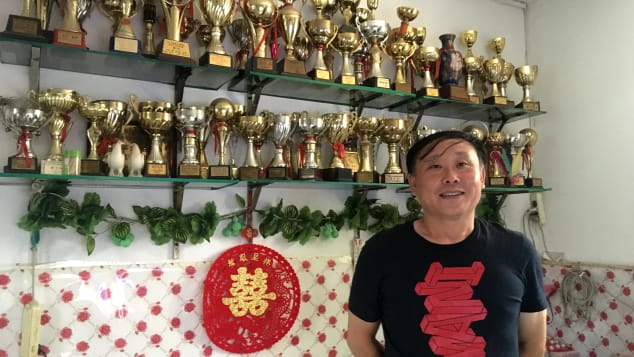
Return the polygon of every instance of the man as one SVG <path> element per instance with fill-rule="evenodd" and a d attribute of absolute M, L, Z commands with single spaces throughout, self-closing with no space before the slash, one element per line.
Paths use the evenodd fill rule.
<path fill-rule="evenodd" d="M 475 210 L 484 187 L 487 158 L 483 144 L 465 133 L 458 131 L 443 131 L 424 138 L 413 145 L 406 156 L 410 189 L 422 206 L 423 218 L 384 231 L 368 240 L 359 257 L 352 283 L 349 304 L 350 309 L 347 342 L 355 357 L 387 356 L 392 357 L 449 356 L 478 357 L 510 357 L 519 356 L 542 357 L 545 351 L 547 302 L 543 292 L 542 272 L 539 257 L 529 240 L 521 234 L 475 217 Z M 375 337 L 380 324 L 383 328 L 385 345 L 381 345 Z"/>

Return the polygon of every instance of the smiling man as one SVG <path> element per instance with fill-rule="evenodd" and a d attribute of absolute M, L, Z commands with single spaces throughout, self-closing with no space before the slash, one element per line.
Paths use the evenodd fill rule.
<path fill-rule="evenodd" d="M 542 273 L 539 256 L 526 236 L 475 217 L 475 210 L 485 184 L 487 157 L 483 143 L 460 131 L 442 131 L 427 137 L 414 144 L 406 156 L 410 189 L 423 208 L 423 217 L 382 232 L 368 240 L 357 261 L 349 299 L 348 344 L 355 357 L 387 356 L 392 357 L 449 356 L 479 357 L 543 356 L 545 351 L 547 302 L 543 290 Z M 381 324 L 386 345 L 377 342 L 376 334 Z"/>

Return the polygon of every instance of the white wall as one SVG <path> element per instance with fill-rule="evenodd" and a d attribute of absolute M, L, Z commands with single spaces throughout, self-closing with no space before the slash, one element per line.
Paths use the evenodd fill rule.
<path fill-rule="evenodd" d="M 381 1 L 377 18 L 387 19 L 393 27 L 399 24 L 394 8 L 398 5 L 413 5 L 418 7 L 420 15 L 411 25 L 428 27 L 426 44 L 440 46 L 439 35 L 450 32 L 458 34 L 466 29 L 475 29 L 480 33 L 474 48 L 476 55 L 492 56 L 493 52 L 487 45 L 489 39 L 504 35 L 507 44 L 503 57 L 517 65 L 525 64 L 524 14 L 522 8 L 491 0 L 431 0 L 424 3 Z M 87 260 L 95 261 L 142 261 L 171 259 L 169 246 L 155 247 L 146 235 L 145 228 L 135 228 L 136 242 L 128 249 L 120 249 L 112 246 L 106 234 L 98 237 L 95 253 L 87 259 L 82 238 L 70 230 L 50 230 L 42 232 L 39 261 Z M 153 83 L 47 70 L 42 70 L 40 88 L 62 87 L 69 88 L 97 99 L 126 99 L 130 92 L 137 94 L 140 100 L 174 100 L 172 87 Z M 28 190 L 26 186 L 1 186 L 0 223 L 3 227 L 0 263 L 29 262 L 28 235 L 15 226 L 19 218 L 26 210 Z M 122 215 L 132 217 L 131 205 L 156 205 L 166 207 L 172 202 L 170 190 L 81 188 L 72 190 L 71 197 L 80 201 L 85 191 L 96 191 Z M 349 194 L 350 190 L 283 190 L 264 187 L 259 208 L 275 204 L 283 197 L 285 203 L 308 204 L 312 208 L 343 210 L 343 201 Z M 255 241 L 277 249 L 287 256 L 334 255 L 350 254 L 351 231 L 343 231 L 337 240 L 321 241 L 302 246 L 287 243 L 279 237 Z M 235 210 L 234 194 L 246 194 L 244 186 L 220 191 L 186 191 L 184 211 L 198 211 L 206 200 L 215 200 L 220 215 Z M 241 243 L 240 238 L 222 238 L 221 231 L 226 222 L 221 222 L 210 244 L 183 247 L 181 257 L 185 259 L 212 259 L 229 246 Z M 27 68 L 0 63 L 0 77 L 5 81 L 0 88 L 0 96 L 22 96 L 28 86 Z M 94 9 L 84 25 L 88 32 L 87 43 L 91 49 L 106 50 L 110 26 L 101 13 Z M 263 98 L 259 109 L 282 110 L 318 110 L 322 112 L 346 110 L 346 108 L 309 102 Z M 245 102 L 245 95 L 221 90 L 217 92 L 187 89 L 185 93 L 185 105 L 206 104 L 218 96 L 225 96 L 238 102 Z M 505 216 L 509 226 L 519 230 L 521 213 L 528 207 L 528 199 L 526 195 L 509 198 Z M 73 112 L 75 126 L 65 146 L 83 149 L 85 124 L 78 114 Z M 544 174 L 546 184 L 554 186 L 558 196 L 563 188 L 545 168 L 548 157 L 542 154 L 538 158 L 540 173 Z M 440 129 L 456 127 L 460 122 L 438 118 L 423 117 L 423 124 Z M 3 160 L 14 152 L 15 138 L 7 133 L 0 142 L 0 156 Z M 388 190 L 372 194 L 384 198 L 386 202 L 403 204 L 407 196 Z M 48 151 L 48 136 L 45 129 L 41 137 L 36 138 L 35 151 L 42 158 Z M 0 14 L 20 13 L 21 0 L 0 3 Z M 559 227 L 562 215 L 549 197 L 548 208 L 552 217 L 548 226 Z M 545 100 L 548 94 L 541 85 L 537 93 L 543 101 L 543 109 L 556 112 L 557 101 Z M 513 83 L 509 83 L 509 98 L 519 101 L 522 91 Z M 543 140 L 538 145 L 538 153 L 545 152 L 549 134 L 542 133 Z M 518 130 L 530 125 L 527 119 L 511 126 L 510 130 Z M 199 56 L 201 51 L 194 39 L 190 41 L 194 58 Z M 59 12 L 55 7 L 52 21 L 53 27 L 60 22 Z M 313 8 L 308 1 L 303 13 L 312 18 Z M 536 118 L 535 123 L 552 120 L 553 114 Z M 535 61 L 547 72 L 548 62 L 543 58 Z M 133 19 L 140 38 L 142 33 L 139 18 Z M 231 52 L 233 48 L 228 35 L 224 43 Z M 366 110 L 365 114 L 382 115 L 380 111 Z M 387 64 L 384 71 L 390 76 L 394 71 Z M 4 28 L 7 19 L 3 16 L 0 20 L 0 28 Z M 464 52 L 464 45 L 457 41 L 456 47 Z M 386 115 L 403 116 L 396 112 Z"/>

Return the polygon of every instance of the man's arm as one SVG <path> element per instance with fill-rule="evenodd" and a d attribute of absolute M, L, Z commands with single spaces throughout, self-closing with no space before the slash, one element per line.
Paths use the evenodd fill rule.
<path fill-rule="evenodd" d="M 346 341 L 353 355 L 357 357 L 380 357 L 384 355 L 384 349 L 376 339 L 376 335 L 380 322 L 366 322 L 355 315 L 351 312 L 349 312 L 348 323 L 347 339 Z"/>
<path fill-rule="evenodd" d="M 545 352 L 547 324 L 547 311 L 545 310 L 533 313 L 520 313 L 519 322 L 519 340 L 520 356 L 525 357 L 543 357 Z"/>

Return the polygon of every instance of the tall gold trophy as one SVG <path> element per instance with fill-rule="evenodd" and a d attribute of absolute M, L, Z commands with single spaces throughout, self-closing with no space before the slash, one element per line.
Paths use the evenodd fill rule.
<path fill-rule="evenodd" d="M 97 4 L 99 9 L 113 22 L 113 34 L 110 39 L 109 48 L 112 51 L 131 53 L 137 54 L 141 52 L 141 42 L 137 39 L 131 24 L 131 18 L 137 14 L 137 0 L 98 0 Z"/>
<path fill-rule="evenodd" d="M 483 61 L 483 72 L 486 79 L 491 85 L 491 92 L 489 97 L 485 98 L 483 102 L 486 104 L 507 105 L 507 98 L 503 96 L 499 89 L 499 83 L 503 80 L 505 63 L 506 62 L 502 59 L 497 57 Z"/>
<path fill-rule="evenodd" d="M 489 153 L 489 160 L 487 176 L 487 186 L 506 186 L 508 173 L 510 172 L 510 164 L 507 159 L 505 145 L 506 138 L 504 133 L 498 131 L 498 132 L 489 133 L 485 142 L 487 148 Z"/>
<path fill-rule="evenodd" d="M 227 54 L 222 43 L 222 39 L 224 36 L 224 27 L 229 24 L 232 20 L 234 12 L 234 0 L 198 0 L 199 6 L 206 21 L 211 27 L 211 42 L 207 45 L 205 54 L 199 60 L 199 65 L 210 66 L 215 66 L 232 68 L 232 56 Z"/>
<path fill-rule="evenodd" d="M 353 181 L 352 169 L 346 165 L 345 150 L 344 143 L 354 131 L 357 121 L 356 112 L 346 112 L 342 113 L 338 113 L 324 114 L 324 119 L 326 123 L 326 127 L 324 135 L 331 143 L 333 154 L 328 168 L 324 169 L 322 175 L 324 180 L 329 181 Z"/>
<path fill-rule="evenodd" d="M 227 145 L 231 136 L 230 123 L 235 116 L 235 105 L 229 99 L 223 98 L 216 98 L 209 105 L 211 132 L 214 136 L 214 150 L 218 156 L 218 160 L 217 164 L 209 166 L 209 178 L 214 179 L 232 179 L 232 166 L 226 160 Z"/>
<path fill-rule="evenodd" d="M 516 134 L 507 136 L 507 139 L 506 143 L 510 150 L 510 154 L 512 159 L 508 176 L 508 185 L 515 187 L 525 187 L 525 178 L 521 172 L 522 160 L 523 162 L 522 151 L 529 140 L 528 136 L 520 132 Z"/>
<path fill-rule="evenodd" d="M 174 61 L 179 62 L 194 63 L 190 53 L 189 44 L 181 41 L 181 26 L 185 14 L 184 9 L 193 0 L 159 0 L 162 6 L 163 11 L 166 24 L 166 36 L 159 44 L 157 51 L 157 57 L 162 60 Z"/>
<path fill-rule="evenodd" d="M 274 24 L 277 14 L 277 9 L 275 0 L 243 0 L 242 6 L 243 14 L 246 18 L 251 35 L 252 55 L 249 59 L 246 67 L 250 70 L 254 70 L 272 72 L 277 72 L 272 58 L 271 57 L 267 39 L 269 31 Z"/>
<path fill-rule="evenodd" d="M 477 94 L 475 90 L 475 81 L 478 76 L 478 74 L 482 72 L 482 67 L 483 57 L 475 57 L 473 53 L 472 48 L 477 39 L 477 30 L 468 30 L 461 33 L 461 37 L 467 48 L 464 58 L 465 86 L 469 100 L 473 103 L 479 104 L 481 102 L 481 98 Z"/>
<path fill-rule="evenodd" d="M 143 175 L 150 177 L 170 177 L 168 159 L 166 156 L 167 151 L 167 146 L 163 138 L 174 126 L 173 116 L 175 108 L 170 102 L 163 102 L 145 101 L 138 104 L 138 112 L 140 125 L 152 138 L 151 148 L 146 158 Z"/>
<path fill-rule="evenodd" d="M 156 7 L 153 3 L 153 0 L 144 0 L 143 7 L 144 35 L 143 43 L 142 48 L 142 55 L 148 57 L 156 57 L 156 49 L 154 39 L 154 26 L 156 22 Z"/>
<path fill-rule="evenodd" d="M 359 148 L 360 166 L 358 171 L 354 174 L 354 181 L 359 182 L 380 182 L 379 174 L 374 169 L 374 158 L 371 151 L 371 146 L 370 137 L 373 136 L 379 132 L 382 126 L 382 121 L 379 117 L 369 116 L 367 117 L 359 117 L 356 127 L 356 132 L 359 138 Z"/>
<path fill-rule="evenodd" d="M 404 174 L 399 162 L 399 145 L 407 133 L 410 131 L 411 127 L 407 119 L 399 118 L 382 118 L 382 127 L 378 134 L 381 138 L 383 142 L 387 144 L 388 148 L 388 161 L 385 169 L 381 177 L 381 182 L 389 184 L 401 184 L 405 182 L 404 178 Z"/>
<path fill-rule="evenodd" d="M 301 11 L 293 7 L 294 1 L 296 0 L 284 0 L 284 5 L 278 11 L 278 23 L 283 38 L 285 42 L 285 48 L 286 54 L 283 60 L 278 63 L 278 70 L 282 73 L 288 75 L 294 75 L 305 76 L 305 63 L 297 58 L 295 52 L 295 41 L 301 28 L 301 22 L 302 18 Z"/>
<path fill-rule="evenodd" d="M 413 56 L 413 60 L 414 66 L 417 72 L 422 78 L 422 83 L 420 89 L 416 92 L 420 95 L 432 97 L 439 97 L 439 90 L 435 84 L 434 80 L 431 73 L 432 72 L 432 68 L 436 63 L 439 57 L 439 50 L 433 46 L 422 46 L 422 41 L 417 39 L 419 46 Z M 422 37 L 424 41 L 424 35 Z"/>
<path fill-rule="evenodd" d="M 241 180 L 250 179 L 257 179 L 260 175 L 260 164 L 256 158 L 254 142 L 256 136 L 261 135 L 266 129 L 268 125 L 266 117 L 259 115 L 247 115 L 239 117 L 238 125 L 238 129 L 246 139 L 247 149 L 243 165 L 239 168 L 238 175 Z"/>
<path fill-rule="evenodd" d="M 306 22 L 304 27 L 309 38 L 314 45 L 316 51 L 315 61 L 312 69 L 306 74 L 313 79 L 332 81 L 332 74 L 324 59 L 324 50 L 334 39 L 337 34 L 339 28 L 329 18 L 322 14 L 323 9 L 327 4 L 329 0 L 312 0 L 314 6 L 315 6 L 317 15 L 315 19 Z"/>
<path fill-rule="evenodd" d="M 86 158 L 81 160 L 80 171 L 82 175 L 101 175 L 105 169 L 103 163 L 98 156 L 97 149 L 102 132 L 97 123 L 107 115 L 109 109 L 108 106 L 107 101 L 93 101 L 89 96 L 79 96 L 78 109 L 81 116 L 88 121 L 87 138 L 89 143 L 88 154 Z"/>
<path fill-rule="evenodd" d="M 92 0 L 66 0 L 57 3 L 63 7 L 63 22 L 61 27 L 54 30 L 53 35 L 53 44 L 62 45 L 81 48 L 86 48 L 85 35 L 81 24 L 90 11 L 92 6 Z"/>
<path fill-rule="evenodd" d="M 521 102 L 515 107 L 527 110 L 533 110 L 540 111 L 540 102 L 534 99 L 532 95 L 531 89 L 534 82 L 537 76 L 538 72 L 538 65 L 524 65 L 515 69 L 515 79 L 518 85 L 522 86 L 523 92 L 523 97 Z"/>
<path fill-rule="evenodd" d="M 53 0 L 23 0 L 22 16 L 10 14 L 7 22 L 6 29 L 1 35 L 18 38 L 34 41 L 43 42 L 52 42 L 52 34 L 47 28 L 50 18 L 51 11 Z"/>
<path fill-rule="evenodd" d="M 401 27 L 391 30 L 386 43 L 386 54 L 392 58 L 396 67 L 395 76 L 391 87 L 395 90 L 411 93 L 413 89 L 412 84 L 407 81 L 406 68 L 406 63 L 416 50 L 418 45 L 415 43 L 416 35 L 416 30 L 408 25 L 418 16 L 418 9 L 407 6 L 399 6 L 396 13 L 401 21 Z"/>
<path fill-rule="evenodd" d="M 527 174 L 525 180 L 525 186 L 530 187 L 543 187 L 543 182 L 542 178 L 538 178 L 534 177 L 534 150 L 533 148 L 537 142 L 538 136 L 536 131 L 529 128 L 521 129 L 520 133 L 526 136 L 527 142 L 522 152 L 523 161 L 522 161 Z"/>

